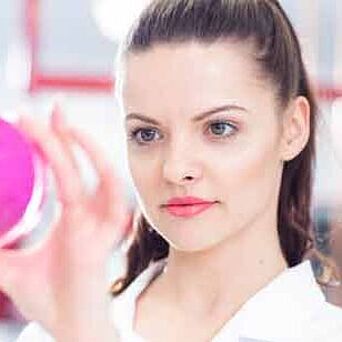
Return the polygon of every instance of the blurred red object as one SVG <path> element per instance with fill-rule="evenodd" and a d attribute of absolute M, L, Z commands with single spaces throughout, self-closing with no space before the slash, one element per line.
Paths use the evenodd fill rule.
<path fill-rule="evenodd" d="M 35 92 L 48 89 L 59 89 L 83 91 L 92 91 L 108 93 L 112 92 L 114 85 L 114 78 L 110 75 L 104 75 L 94 76 L 86 75 L 82 76 L 45 74 L 41 69 L 38 58 L 40 48 L 39 44 L 40 30 L 39 24 L 40 20 L 40 4 L 41 0 L 26 0 L 25 28 L 30 49 L 31 61 L 31 70 L 29 90 L 31 92 Z"/>

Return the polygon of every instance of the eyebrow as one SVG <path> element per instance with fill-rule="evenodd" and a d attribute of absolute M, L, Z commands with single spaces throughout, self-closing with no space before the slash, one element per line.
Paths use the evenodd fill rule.
<path fill-rule="evenodd" d="M 247 109 L 243 107 L 236 105 L 222 105 L 224 106 L 215 107 L 203 112 L 192 118 L 192 122 L 197 122 L 201 121 L 209 116 L 220 112 L 232 110 L 237 110 L 247 112 Z M 131 113 L 126 116 L 126 122 L 134 119 L 143 121 L 151 124 L 158 125 L 158 121 L 154 119 L 144 115 L 140 113 Z"/>

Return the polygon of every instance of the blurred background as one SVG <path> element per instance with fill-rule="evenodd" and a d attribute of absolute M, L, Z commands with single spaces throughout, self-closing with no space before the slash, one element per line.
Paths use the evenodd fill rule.
<path fill-rule="evenodd" d="M 134 206 L 133 190 L 125 164 L 123 149 L 122 133 L 119 128 L 118 106 L 114 98 L 115 78 L 113 67 L 119 41 L 123 36 L 128 25 L 145 4 L 145 0 L 0 0 L 0 116 L 13 121 L 20 112 L 28 112 L 43 120 L 48 120 L 53 102 L 57 97 L 63 106 L 68 122 L 94 136 L 127 184 L 127 197 Z M 314 194 L 314 211 L 317 245 L 322 253 L 333 256 L 338 266 L 342 271 L 342 156 L 338 157 L 334 150 L 334 142 L 342 134 L 342 2 L 337 0 L 283 0 L 281 2 L 295 25 L 303 46 L 306 63 L 320 100 L 320 111 L 318 154 Z M 0 294 L 0 341 L 13 341 L 26 322 L 14 308 L 6 296 Z M 43 219 L 26 244 L 30 244 L 44 235 L 52 215 L 55 201 L 52 187 L 44 211 Z M 330 302 L 342 306 L 342 287 L 324 290 Z M 121 272 L 120 251 L 113 258 L 113 276 Z M 84 176 L 89 185 L 94 181 L 93 175 L 85 163 Z M 319 265 L 313 260 L 315 271 L 319 273 Z"/>

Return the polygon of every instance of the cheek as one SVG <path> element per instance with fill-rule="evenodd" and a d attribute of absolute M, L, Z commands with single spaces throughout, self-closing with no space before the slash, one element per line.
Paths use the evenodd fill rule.
<path fill-rule="evenodd" d="M 216 178 L 217 182 L 216 186 L 220 189 L 224 189 L 222 195 L 236 225 L 241 224 L 241 218 L 247 219 L 254 215 L 258 214 L 271 204 L 271 202 L 278 190 L 279 178 L 281 168 L 275 140 L 270 139 L 269 141 L 259 140 L 258 144 L 251 145 L 238 153 L 229 155 L 221 159 L 223 164 L 220 173 Z M 220 170 L 219 165 L 215 170 Z"/>
<path fill-rule="evenodd" d="M 149 197 L 155 198 L 155 192 L 156 184 L 160 179 L 160 175 L 157 174 L 158 172 L 159 159 L 155 153 L 149 153 L 133 152 L 129 153 L 128 162 L 130 171 L 134 185 L 140 196 L 147 202 Z"/>

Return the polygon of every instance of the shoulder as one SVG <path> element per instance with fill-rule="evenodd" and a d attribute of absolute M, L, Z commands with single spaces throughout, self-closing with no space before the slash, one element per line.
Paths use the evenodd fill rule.
<path fill-rule="evenodd" d="M 321 311 L 317 313 L 316 317 L 314 317 L 314 321 L 318 323 L 322 326 L 327 328 L 332 327 L 339 327 L 341 332 L 342 332 L 342 308 L 332 304 L 328 302 L 325 302 L 323 306 Z"/>
<path fill-rule="evenodd" d="M 323 341 L 328 342 L 338 342 L 342 341 L 342 308 L 327 302 L 325 302 L 319 311 L 318 311 L 313 315 L 308 331 L 310 335 L 310 341 L 317 342 Z"/>
<path fill-rule="evenodd" d="M 36 322 L 31 322 L 25 327 L 19 336 L 16 340 L 16 342 L 33 342 L 31 341 L 38 342 L 54 342 L 54 340 L 49 333 Z"/>

